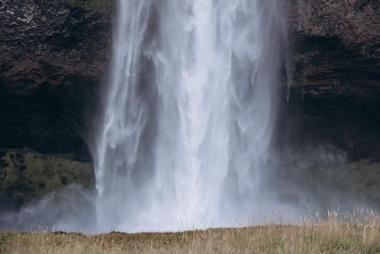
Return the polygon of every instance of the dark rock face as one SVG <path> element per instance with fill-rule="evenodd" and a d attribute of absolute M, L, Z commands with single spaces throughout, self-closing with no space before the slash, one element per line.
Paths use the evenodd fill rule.
<path fill-rule="evenodd" d="M 111 20 L 110 11 L 102 10 L 88 10 L 70 5 L 68 1 L 5 0 L 0 2 L 0 14 L 1 18 L 0 27 L 0 99 L 0 147 L 7 148 L 18 148 L 27 146 L 42 152 L 62 152 L 87 154 L 82 136 L 86 117 L 93 106 L 95 95 L 101 79 L 105 72 L 109 46 L 111 39 Z"/>
<path fill-rule="evenodd" d="M 112 10 L 105 8 L 100 9 L 84 8 L 79 2 L 91 3 L 96 1 L 71 0 L 63 1 L 23 0 L 2 0 L 0 4 L 1 23 L 0 46 L 0 148 L 21 148 L 26 146 L 41 152 L 59 152 L 77 154 L 87 154 L 83 134 L 89 130 L 87 118 L 98 103 L 97 91 L 106 71 L 110 53 L 112 17 Z M 293 64 L 292 86 L 289 92 L 289 102 L 283 103 L 279 128 L 281 128 L 279 144 L 293 143 L 302 146 L 316 143 L 331 144 L 348 152 L 350 157 L 354 159 L 369 157 L 380 158 L 380 114 L 378 110 L 380 101 L 380 5 L 378 0 L 355 0 L 341 1 L 319 0 L 286 0 L 289 17 L 289 33 L 291 48 L 289 58 Z"/>
<path fill-rule="evenodd" d="M 348 152 L 349 158 L 358 159 L 369 157 L 380 159 L 380 97 L 380 2 L 376 0 L 360 0 L 340 1 L 318 0 L 289 0 L 289 34 L 293 44 L 290 57 L 293 62 L 293 81 L 289 94 L 290 102 L 283 104 L 283 117 L 280 125 L 285 129 L 282 143 L 293 142 L 300 145 L 331 144 Z"/>
<path fill-rule="evenodd" d="M 316 0 L 311 1 L 303 0 L 298 0 L 291 3 L 298 8 L 293 8 L 290 18 L 290 33 L 295 43 L 294 48 L 294 60 L 296 68 L 292 94 L 294 96 L 308 97 L 330 95 L 350 95 L 362 97 L 366 95 L 380 94 L 380 2 L 376 0 L 362 0 L 340 1 Z"/>

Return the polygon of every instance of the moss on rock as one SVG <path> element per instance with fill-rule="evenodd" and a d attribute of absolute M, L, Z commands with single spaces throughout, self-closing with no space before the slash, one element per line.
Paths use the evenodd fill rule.
<path fill-rule="evenodd" d="M 89 189 L 94 187 L 94 173 L 91 163 L 79 161 L 69 156 L 59 155 L 44 155 L 25 149 L 22 150 L 9 150 L 5 152 L 0 159 L 0 201 L 3 209 L 18 208 L 27 203 L 36 199 L 40 198 L 46 194 L 63 188 L 71 184 L 78 184 Z"/>

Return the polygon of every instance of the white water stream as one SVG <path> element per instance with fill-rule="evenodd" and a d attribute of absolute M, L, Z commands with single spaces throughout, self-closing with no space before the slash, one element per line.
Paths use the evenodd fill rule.
<path fill-rule="evenodd" d="M 270 146 L 275 123 L 277 107 L 278 73 L 281 64 L 277 0 L 118 0 L 118 21 L 114 39 L 112 68 L 103 115 L 96 141 L 95 161 L 98 196 L 96 203 L 98 230 L 143 231 L 181 230 L 195 228 L 243 225 L 266 212 L 267 206 L 261 195 L 266 186 L 261 186 L 261 179 L 270 155 Z"/>

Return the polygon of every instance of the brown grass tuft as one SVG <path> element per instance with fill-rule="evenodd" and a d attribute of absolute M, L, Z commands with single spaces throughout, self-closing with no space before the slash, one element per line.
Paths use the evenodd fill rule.
<path fill-rule="evenodd" d="M 372 254 L 380 252 L 380 217 L 374 213 L 369 213 L 365 219 L 356 219 L 352 216 L 347 216 L 342 219 L 338 217 L 336 213 L 330 213 L 327 220 L 316 222 L 308 221 L 298 225 L 270 225 L 236 229 L 213 229 L 202 231 L 193 231 L 178 233 L 146 233 L 134 234 L 114 233 L 92 236 L 80 234 L 54 233 L 0 233 L 0 253 L 21 254 L 34 254 L 55 253 L 59 254 L 84 253 L 88 254 L 105 253 L 115 254 L 124 253 L 286 253 L 298 254 L 312 253 L 365 253 Z"/>

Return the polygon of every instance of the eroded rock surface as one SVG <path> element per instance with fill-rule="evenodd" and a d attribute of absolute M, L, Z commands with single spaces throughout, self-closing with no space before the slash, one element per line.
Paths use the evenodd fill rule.
<path fill-rule="evenodd" d="M 358 0 L 340 1 L 318 0 L 309 1 L 305 0 L 293 0 L 290 15 L 290 33 L 294 42 L 294 53 L 293 58 L 296 65 L 295 79 L 293 85 L 293 96 L 302 96 L 345 95 L 362 96 L 380 94 L 380 2 L 376 0 Z"/>
<path fill-rule="evenodd" d="M 380 84 L 380 2 L 376 0 L 355 0 L 341 1 L 319 0 L 290 0 L 288 5 L 289 13 L 289 34 L 292 51 L 289 56 L 293 64 L 293 82 L 289 93 L 290 103 L 284 103 L 282 125 L 284 130 L 283 134 L 289 136 L 283 139 L 284 143 L 295 142 L 303 145 L 330 144 L 348 152 L 350 159 L 359 159 L 369 157 L 380 159 Z"/>
<path fill-rule="evenodd" d="M 99 103 L 97 93 L 100 84 L 105 75 L 110 54 L 112 23 L 112 8 L 91 8 L 96 4 L 108 3 L 113 1 L 89 0 L 46 1 L 42 0 L 1 0 L 0 45 L 0 148 L 20 148 L 27 146 L 41 152 L 58 152 L 87 155 L 85 137 L 91 129 L 86 123 L 90 123 L 91 113 Z M 284 102 L 282 107 L 281 132 L 280 144 L 297 143 L 331 143 L 348 152 L 352 158 L 380 157 L 380 118 L 378 109 L 380 105 L 380 5 L 378 0 L 352 0 L 342 1 L 320 0 L 286 0 L 289 17 L 290 59 L 292 63 L 292 84 L 289 94 L 290 102 Z M 283 100 L 288 97 L 284 93 Z"/>
<path fill-rule="evenodd" d="M 0 14 L 1 18 L 0 27 L 0 86 L 0 147 L 11 148 L 28 146 L 39 151 L 46 152 L 86 153 L 83 138 L 84 127 L 89 110 L 94 107 L 94 99 L 98 88 L 106 69 L 109 54 L 108 50 L 111 39 L 111 10 L 85 8 L 73 1 L 15 0 L 1 0 L 0 5 Z"/>

